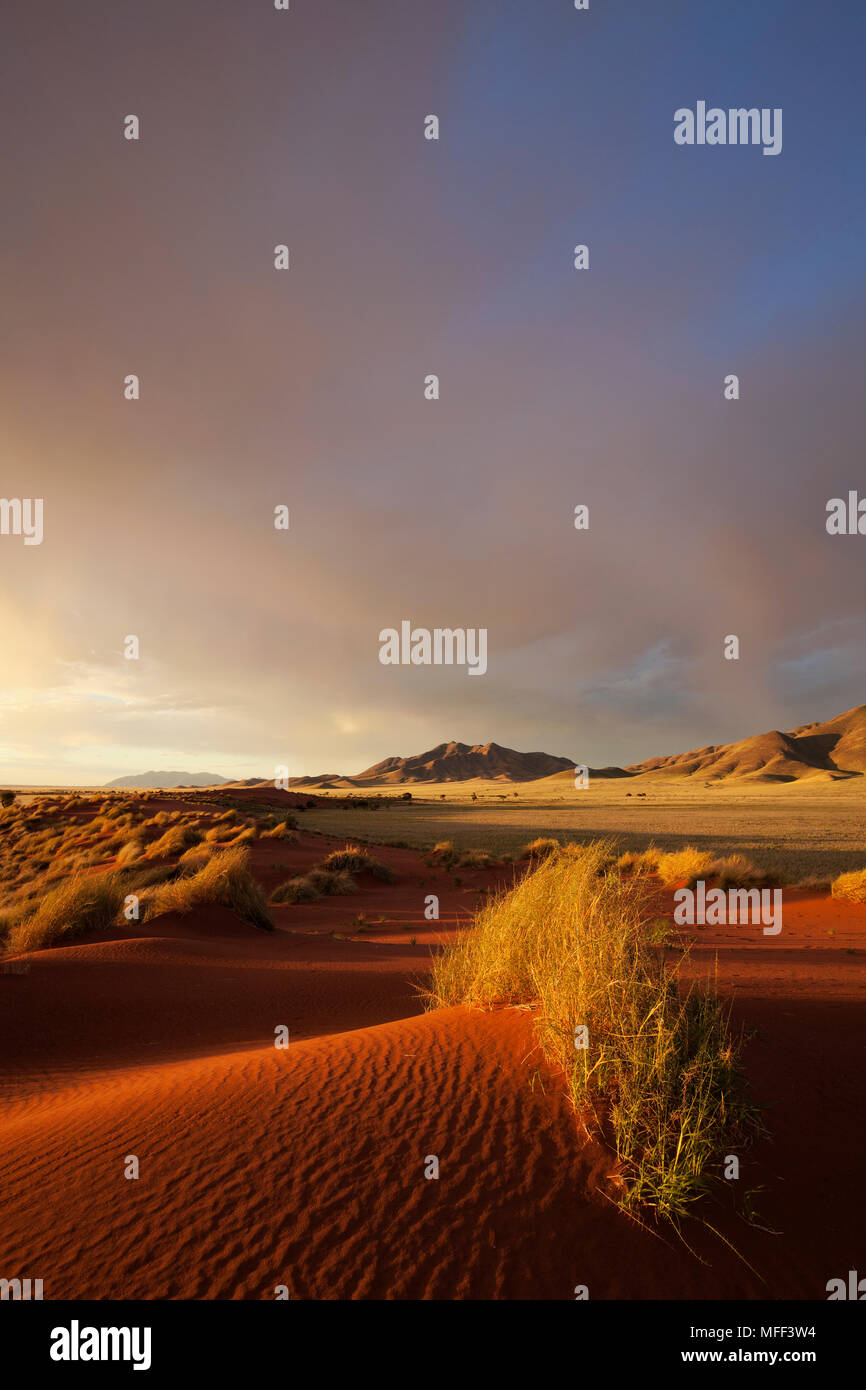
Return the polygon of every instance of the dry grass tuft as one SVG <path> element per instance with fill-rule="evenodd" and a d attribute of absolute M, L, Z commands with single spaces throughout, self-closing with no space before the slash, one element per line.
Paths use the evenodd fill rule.
<path fill-rule="evenodd" d="M 451 841 L 441 841 L 434 844 L 430 857 L 431 863 L 438 866 L 449 866 L 454 860 L 456 856 L 454 845 Z"/>
<path fill-rule="evenodd" d="M 314 868 L 307 874 L 294 877 L 281 884 L 272 894 L 270 901 L 275 904 L 300 903 L 313 901 L 323 896 L 338 895 L 347 895 L 357 891 L 357 886 L 354 880 L 346 870 L 329 870 L 322 868 Z"/>
<path fill-rule="evenodd" d="M 131 838 L 122 845 L 117 854 L 117 861 L 118 865 L 127 865 L 140 858 L 145 855 L 145 847 L 142 841 L 136 838 Z"/>
<path fill-rule="evenodd" d="M 162 836 L 149 847 L 148 854 L 150 858 L 178 856 L 191 846 L 200 842 L 202 837 L 199 831 L 187 824 L 176 824 L 169 827 Z"/>
<path fill-rule="evenodd" d="M 523 846 L 520 857 L 524 859 L 540 859 L 552 855 L 556 855 L 560 849 L 560 842 L 552 838 L 538 838 Z"/>
<path fill-rule="evenodd" d="M 710 873 L 714 877 L 718 879 L 718 886 L 725 891 L 730 887 L 744 886 L 766 880 L 767 875 L 762 875 L 750 859 L 743 854 L 735 853 L 714 860 Z"/>
<path fill-rule="evenodd" d="M 483 868 L 488 867 L 496 862 L 490 854 L 485 851 L 475 850 L 470 850 L 462 853 L 456 861 L 456 867 L 461 868 Z"/>
<path fill-rule="evenodd" d="M 278 840 L 284 842 L 294 842 L 298 840 L 299 836 L 296 830 L 291 827 L 286 821 L 282 821 L 271 828 L 263 831 L 261 837 Z"/>
<path fill-rule="evenodd" d="M 326 857 L 321 866 L 325 871 L 337 871 L 344 870 L 354 873 L 369 873 L 380 881 L 393 882 L 396 877 L 389 866 L 371 856 L 368 852 L 355 845 L 346 844 L 345 849 L 333 852 Z"/>
<path fill-rule="evenodd" d="M 78 936 L 87 931 L 107 928 L 113 924 L 123 904 L 125 892 L 121 875 L 113 873 L 89 875 L 74 875 L 46 893 L 34 910 L 9 931 L 7 949 L 13 953 L 44 948 L 62 939 Z"/>
<path fill-rule="evenodd" d="M 844 873 L 833 880 L 831 887 L 831 893 L 834 898 L 856 902 L 866 902 L 866 868 Z"/>
<path fill-rule="evenodd" d="M 620 1160 L 621 1200 L 630 1210 L 650 1207 L 676 1222 L 688 1213 L 718 1171 L 720 1154 L 754 1123 L 754 1114 L 743 1101 L 737 1044 L 731 1036 L 728 1012 L 710 989 L 684 988 L 653 942 L 646 883 L 638 877 L 625 879 L 609 866 L 611 846 L 593 843 L 579 852 L 546 855 L 535 870 L 479 911 L 474 928 L 434 959 L 429 1005 L 461 1004 L 485 1008 L 504 1004 L 536 1006 L 539 1035 L 548 1057 L 564 1070 L 575 1107 L 591 1130 L 610 1137 Z M 577 1046 L 581 1028 L 587 1029 L 588 1047 Z"/>
<path fill-rule="evenodd" d="M 239 847 L 214 853 L 205 865 L 189 876 L 184 876 L 167 882 L 156 890 L 147 905 L 147 919 L 172 911 L 184 913 L 200 906 L 219 905 L 229 908 L 240 918 L 261 929 L 272 930 L 273 925 L 261 888 L 249 870 L 247 850 Z"/>
<path fill-rule="evenodd" d="M 679 882 L 693 882 L 701 878 L 706 879 L 712 875 L 715 859 L 713 855 L 690 846 L 672 852 L 646 851 L 642 858 L 647 869 L 654 860 L 654 871 L 666 886 Z"/>

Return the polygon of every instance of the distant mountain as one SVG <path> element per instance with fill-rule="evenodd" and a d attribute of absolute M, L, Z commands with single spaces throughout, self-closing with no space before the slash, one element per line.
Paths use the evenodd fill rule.
<path fill-rule="evenodd" d="M 724 745 L 710 745 L 685 753 L 656 757 L 625 767 L 589 768 L 590 781 L 614 778 L 652 780 L 692 778 L 709 783 L 738 779 L 754 782 L 787 783 L 803 780 L 832 781 L 866 775 L 866 705 L 860 705 L 827 721 L 807 724 L 784 733 L 776 730 Z M 292 789 L 313 788 L 342 791 L 406 784 L 461 782 L 476 780 L 523 783 L 548 779 L 562 783 L 571 781 L 574 760 L 541 752 L 524 753 L 493 743 L 471 745 L 451 741 L 410 757 L 391 756 L 353 776 L 331 773 L 289 779 Z M 254 777 L 232 781 L 215 775 L 168 771 L 155 771 L 119 778 L 107 784 L 108 788 L 137 787 L 160 788 L 222 786 L 251 789 L 270 785 L 270 779 Z"/>
<path fill-rule="evenodd" d="M 106 788 L 145 788 L 168 789 L 179 787 L 202 787 L 222 785 L 229 780 L 220 776 L 206 773 L 193 773 L 182 771 L 151 771 L 140 774 L 120 777 L 105 784 Z"/>
<path fill-rule="evenodd" d="M 463 781 L 478 779 L 508 782 L 527 782 L 572 769 L 575 765 L 570 759 L 539 752 L 523 753 L 492 743 L 472 746 L 452 741 L 417 755 L 406 757 L 392 756 L 352 777 L 331 774 L 292 780 L 292 786 L 303 785 L 343 788 L 412 783 Z"/>
<path fill-rule="evenodd" d="M 693 777 L 708 781 L 718 781 L 736 778 L 762 782 L 791 782 L 801 780 L 841 780 L 866 773 L 866 705 L 861 705 L 822 723 L 807 724 L 788 732 L 773 731 L 726 745 L 706 747 L 686 753 L 654 758 L 625 769 L 633 777 Z"/>

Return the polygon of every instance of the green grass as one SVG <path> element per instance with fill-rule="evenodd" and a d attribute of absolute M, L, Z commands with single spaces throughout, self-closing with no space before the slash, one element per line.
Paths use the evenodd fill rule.
<path fill-rule="evenodd" d="M 748 1107 L 728 1012 L 710 988 L 684 985 L 652 940 L 659 940 L 647 908 L 646 884 L 639 878 L 623 878 L 610 865 L 612 845 L 598 842 L 579 852 L 549 854 L 510 891 L 499 895 L 479 912 L 474 928 L 434 959 L 428 1002 L 431 1006 L 459 1004 L 488 1008 L 505 1004 L 534 1006 L 540 1040 L 548 1059 L 563 1070 L 575 1108 L 589 1131 L 608 1139 L 619 1157 L 619 1200 L 633 1212 L 650 1208 L 678 1224 L 720 1174 L 724 1155 L 754 1122 L 754 1112 Z M 577 1027 L 588 1028 L 589 1048 L 575 1047 Z"/>

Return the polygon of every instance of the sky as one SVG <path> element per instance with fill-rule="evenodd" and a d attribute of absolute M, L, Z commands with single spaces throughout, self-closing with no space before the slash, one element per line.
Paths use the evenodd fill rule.
<path fill-rule="evenodd" d="M 866 8 L 852 0 L 825 7 L 800 0 L 593 1 L 580 13 L 566 0 L 294 0 L 286 13 L 264 0 L 5 2 L 1 24 L 0 497 L 43 499 L 43 543 L 0 533 L 0 782 L 86 784 L 159 767 L 237 777 L 358 771 L 391 754 L 408 755 L 452 739 L 548 751 L 591 766 L 622 764 L 827 718 L 866 700 L 865 535 L 827 535 L 826 502 L 866 486 L 863 464 L 864 185 L 861 74 Z M 487 629 L 488 669 L 381 664 L 379 633 L 406 620 L 419 628 Z M 697 105 L 783 109 L 783 147 L 676 145 L 674 112 Z M 574 245 L 589 246 L 589 269 L 574 270 Z M 126 115 L 139 116 L 140 139 L 124 139 Z M 123 398 L 129 373 L 140 377 L 140 399 Z M 739 376 L 739 400 L 724 399 L 725 377 Z M 423 138 L 427 115 L 439 116 L 439 140 Z M 427 375 L 439 376 L 439 400 L 424 399 Z M 278 244 L 289 246 L 289 270 L 273 267 Z M 729 634 L 740 638 L 739 660 L 723 657 Z M 574 529 L 575 506 L 588 506 L 589 528 Z M 289 507 L 289 530 L 273 526 L 278 505 Z"/>

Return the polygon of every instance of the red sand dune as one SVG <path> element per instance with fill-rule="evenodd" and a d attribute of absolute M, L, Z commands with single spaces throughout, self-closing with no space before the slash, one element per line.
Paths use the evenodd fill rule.
<path fill-rule="evenodd" d="M 424 1015 L 411 978 L 420 976 L 429 952 L 404 940 L 392 921 L 420 918 L 435 875 L 408 851 L 381 851 L 398 870 L 397 884 L 364 883 L 359 896 L 280 910 L 280 931 L 267 935 L 211 909 L 31 955 L 28 975 L 0 975 L 0 1012 L 5 1070 L 0 1168 L 0 1273 L 44 1279 L 45 1298 L 268 1298 L 284 1283 L 294 1298 L 573 1298 L 575 1285 L 587 1284 L 591 1298 L 824 1298 L 826 1281 L 862 1265 L 866 1224 L 858 1197 L 863 1157 L 861 1106 L 866 1034 L 866 907 L 792 894 L 782 938 L 769 940 L 753 928 L 694 929 L 693 971 L 718 970 L 720 986 L 733 992 L 735 1015 L 754 1030 L 746 1061 L 773 1136 L 743 1156 L 742 1189 L 760 1189 L 753 1202 L 769 1235 L 716 1205 L 705 1213 L 756 1272 L 697 1223 L 687 1229 L 691 1251 L 669 1231 L 646 1231 L 608 1200 L 611 1156 L 581 1135 L 558 1081 L 542 1063 L 528 1011 L 472 1012 L 455 1008 Z M 394 914 L 381 932 L 346 942 L 324 934 L 374 903 Z M 475 900 L 441 883 L 454 917 L 467 916 Z M 323 850 L 304 841 L 278 850 L 297 864 Z M 288 1051 L 272 1045 L 279 1023 L 291 1030 Z M 128 1154 L 140 1159 L 140 1179 L 122 1176 Z M 439 1157 L 440 1179 L 424 1178 L 426 1156 Z"/>

